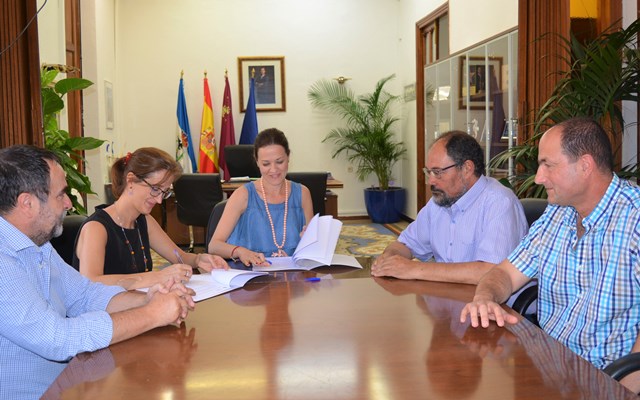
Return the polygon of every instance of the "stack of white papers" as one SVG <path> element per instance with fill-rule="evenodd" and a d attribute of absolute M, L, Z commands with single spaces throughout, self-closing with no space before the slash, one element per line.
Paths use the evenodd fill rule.
<path fill-rule="evenodd" d="M 260 267 L 254 266 L 253 271 L 275 271 L 298 270 L 311 270 L 318 267 L 331 265 L 332 266 L 345 266 L 359 269 L 363 268 L 356 259 L 355 257 L 348 255 L 338 254 L 334 254 L 329 263 L 325 264 L 321 264 L 317 262 L 307 260 L 304 265 L 296 264 L 292 257 L 280 257 L 268 258 L 272 264 L 266 267 Z"/>
<path fill-rule="evenodd" d="M 268 257 L 267 260 L 271 265 L 264 267 L 254 266 L 253 271 L 308 270 L 322 266 L 335 265 L 343 265 L 358 268 L 362 268 L 354 257 L 345 255 L 334 255 L 335 250 L 343 223 L 329 215 L 321 216 L 316 214 L 309 223 L 299 243 L 291 257 Z"/>
<path fill-rule="evenodd" d="M 218 270 L 214 269 L 210 273 L 193 275 L 186 286 L 194 290 L 197 294 L 192 298 L 196 302 L 225 293 L 244 286 L 250 280 L 261 275 L 267 275 L 267 272 L 261 272 L 241 270 L 232 269 L 228 270 Z"/>

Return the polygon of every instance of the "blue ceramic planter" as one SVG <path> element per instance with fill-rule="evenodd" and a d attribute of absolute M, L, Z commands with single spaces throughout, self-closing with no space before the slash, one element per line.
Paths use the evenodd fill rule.
<path fill-rule="evenodd" d="M 364 191 L 366 210 L 373 223 L 393 223 L 399 221 L 404 210 L 406 199 L 406 189 L 398 187 L 391 187 L 387 190 L 381 190 L 377 188 L 366 188 Z"/>

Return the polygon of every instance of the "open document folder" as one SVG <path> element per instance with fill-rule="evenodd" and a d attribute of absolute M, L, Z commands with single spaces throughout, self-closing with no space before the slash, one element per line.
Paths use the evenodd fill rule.
<path fill-rule="evenodd" d="M 343 265 L 358 268 L 362 268 L 354 257 L 350 256 L 334 254 L 342 226 L 342 222 L 335 219 L 330 215 L 320 216 L 316 214 L 309 223 L 299 243 L 291 257 L 267 257 L 270 265 L 265 267 L 257 266 L 253 266 L 253 271 L 308 270 L 322 266 L 335 265 Z"/>
<path fill-rule="evenodd" d="M 258 276 L 268 274 L 265 272 L 261 272 L 242 270 L 234 270 L 236 269 L 224 270 L 214 269 L 209 273 L 192 275 L 186 286 L 194 290 L 197 294 L 192 299 L 196 302 L 225 293 L 244 286 L 250 280 Z"/>

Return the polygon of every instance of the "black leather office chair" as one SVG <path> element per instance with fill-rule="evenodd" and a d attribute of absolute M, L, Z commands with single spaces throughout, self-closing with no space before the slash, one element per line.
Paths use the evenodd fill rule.
<path fill-rule="evenodd" d="M 184 224 L 189 226 L 190 244 L 189 251 L 193 251 L 194 243 L 193 226 L 206 227 L 211 212 L 216 204 L 223 200 L 223 196 L 220 175 L 216 173 L 193 173 L 191 174 L 185 174 L 179 179 L 173 183 L 176 203 L 177 216 L 179 221 Z"/>
<path fill-rule="evenodd" d="M 208 222 L 205 237 L 205 246 L 208 252 L 208 245 L 215 231 L 226 206 L 227 201 L 226 199 L 216 204 L 211 212 Z"/>
<path fill-rule="evenodd" d="M 549 202 L 545 199 L 537 198 L 524 198 L 519 200 L 523 207 L 528 224 L 530 226 L 543 214 Z"/>
<path fill-rule="evenodd" d="M 305 185 L 310 191 L 313 204 L 313 211 L 314 215 L 318 213 L 321 215 L 325 215 L 325 198 L 327 187 L 327 172 L 289 172 L 287 175 L 287 179 Z"/>
<path fill-rule="evenodd" d="M 226 163 L 229 171 L 230 177 L 242 177 L 259 178 L 261 175 L 254 156 L 254 145 L 241 144 L 239 145 L 228 145 L 223 148 Z"/>
<path fill-rule="evenodd" d="M 63 231 L 61 236 L 53 238 L 50 241 L 54 248 L 67 264 L 72 265 L 73 255 L 75 248 L 75 241 L 81 227 L 87 218 L 87 216 L 81 215 L 66 215 L 63 221 Z"/>
<path fill-rule="evenodd" d="M 513 309 L 535 324 L 538 325 L 537 315 L 532 313 L 528 314 L 526 312 L 529 307 L 535 302 L 537 301 L 538 291 L 538 286 L 536 284 L 527 288 L 520 293 L 512 305 L 512 309 Z M 529 227 L 543 214 L 548 204 L 547 199 L 533 198 L 524 198 L 519 200 L 523 207 L 524 211 Z"/>

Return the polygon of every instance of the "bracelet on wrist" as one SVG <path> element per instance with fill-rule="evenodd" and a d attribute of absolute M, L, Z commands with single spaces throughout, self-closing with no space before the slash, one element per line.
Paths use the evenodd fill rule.
<path fill-rule="evenodd" d="M 235 263 L 236 259 L 234 258 L 234 254 L 237 249 L 241 247 L 239 246 L 235 246 L 232 250 L 230 256 L 230 257 Z"/>

